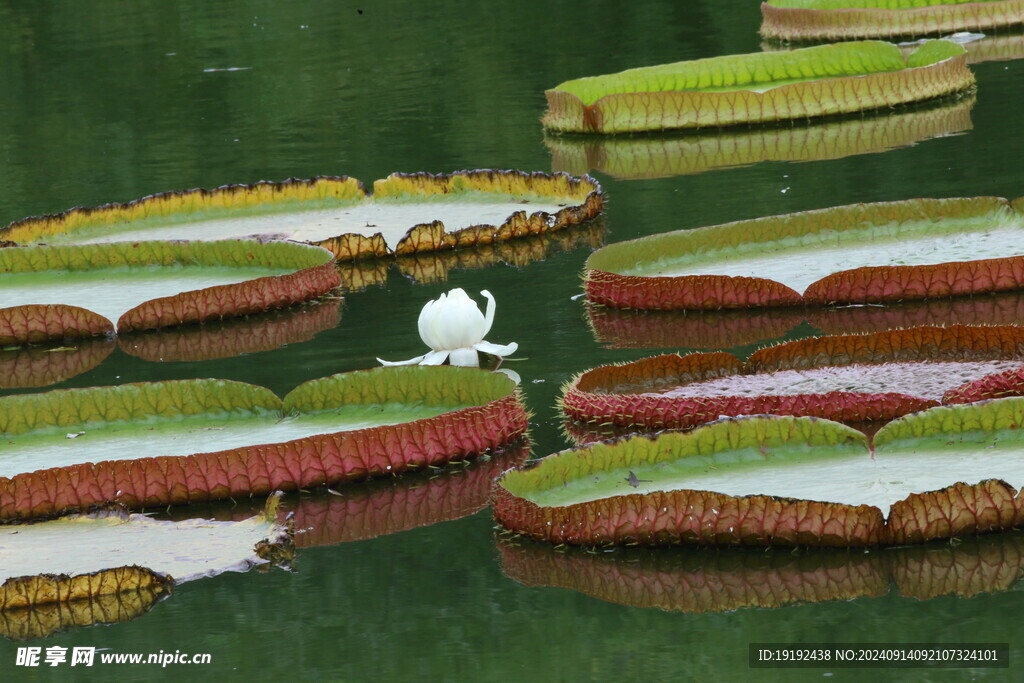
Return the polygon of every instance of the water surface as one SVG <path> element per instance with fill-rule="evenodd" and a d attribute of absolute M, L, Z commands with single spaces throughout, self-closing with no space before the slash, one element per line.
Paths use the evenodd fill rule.
<path fill-rule="evenodd" d="M 1 4 L 0 129 L 0 222 L 171 190 L 341 173 L 369 181 L 392 173 L 490 168 L 550 171 L 553 164 L 539 127 L 544 89 L 568 79 L 693 58 L 760 50 L 757 3 L 746 0 L 638 0 L 634 3 L 466 2 L 267 3 L 249 0 L 113 3 L 65 2 Z M 175 651 L 213 654 L 199 675 L 254 680 L 740 680 L 748 677 L 748 642 L 1011 641 L 1013 657 L 1024 656 L 1016 634 L 1024 599 L 1019 591 L 917 601 L 890 595 L 783 608 L 695 614 L 624 606 L 565 589 L 528 587 L 502 575 L 489 510 L 466 518 L 367 540 L 299 551 L 293 572 L 229 574 L 183 586 L 140 619 L 107 627 L 74 629 L 31 645 L 96 646 L 119 652 Z M 422 304 L 452 287 L 492 291 L 499 304 L 490 342 L 519 342 L 518 360 L 506 364 L 520 374 L 533 417 L 534 455 L 566 447 L 553 404 L 561 384 L 585 368 L 647 356 L 654 350 L 603 347 L 587 325 L 578 275 L 590 250 L 578 247 L 532 263 L 449 270 L 446 281 L 416 282 L 391 265 L 387 282 L 348 296 L 338 325 L 302 342 L 269 351 L 202 362 L 150 362 L 116 349 L 102 364 L 55 386 L 60 388 L 211 376 L 260 384 L 282 395 L 307 379 L 375 366 L 375 358 L 407 358 L 425 352 L 415 332 Z M 607 240 L 616 241 L 671 230 L 856 202 L 978 195 L 1015 196 L 1024 193 L 1024 138 L 1019 133 L 1024 62 L 1008 61 L 976 64 L 979 87 L 969 131 L 887 151 L 800 163 L 772 162 L 650 179 L 621 180 L 597 173 L 607 193 Z M 183 676 L 182 670 L 110 665 L 97 675 L 133 680 Z M 0 672 L 13 667 L 15 643 L 0 643 Z M 724 347 L 745 358 L 759 343 L 744 338 Z M 807 336 L 818 329 L 807 323 L 791 328 L 784 338 Z M 70 673 L 63 669 L 31 672 L 36 678 Z M 908 671 L 873 671 L 874 680 Z"/>

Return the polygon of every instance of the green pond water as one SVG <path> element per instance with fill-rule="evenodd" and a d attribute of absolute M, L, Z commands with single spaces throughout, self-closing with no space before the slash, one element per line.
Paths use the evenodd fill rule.
<path fill-rule="evenodd" d="M 542 139 L 543 90 L 568 79 L 681 60 L 760 50 L 758 3 L 747 0 L 639 0 L 633 3 L 321 2 L 65 2 L 0 4 L 0 164 L 0 222 L 170 190 L 342 173 L 369 182 L 390 173 L 492 168 L 551 171 L 553 161 Z M 1011 680 L 1013 670 L 750 670 L 749 643 L 1009 642 L 1014 669 L 1024 664 L 1019 614 L 1024 606 L 1013 561 L 999 592 L 918 600 L 890 592 L 788 607 L 699 613 L 616 604 L 574 590 L 523 585 L 504 574 L 489 509 L 463 517 L 375 538 L 298 550 L 294 570 L 228 574 L 186 584 L 133 622 L 67 631 L 23 644 L 0 640 L 0 680 L 146 680 L 197 676 L 234 680 L 656 681 L 766 679 Z M 48 389 L 212 376 L 264 385 L 281 396 L 305 380 L 425 353 L 415 327 L 420 306 L 452 287 L 493 292 L 498 313 L 488 341 L 519 343 L 518 361 L 505 364 L 520 374 L 532 417 L 533 456 L 567 447 L 554 406 L 560 385 L 581 369 L 653 354 L 655 349 L 616 349 L 598 343 L 587 321 L 578 277 L 590 248 L 548 249 L 546 259 L 448 271 L 447 281 L 419 282 L 391 265 L 388 281 L 348 295 L 338 323 L 271 350 L 200 362 L 157 362 L 180 354 L 162 351 L 145 360 L 115 348 L 103 362 Z M 647 180 L 616 179 L 596 172 L 607 193 L 606 241 L 787 212 L 858 202 L 928 197 L 1024 195 L 1023 60 L 979 63 L 972 127 L 888 151 L 806 163 L 771 162 Z M 183 652 L 212 654 L 208 666 L 96 665 L 91 669 L 15 667 L 17 646 L 101 647 L 117 653 Z M 759 326 L 765 335 L 748 334 L 720 346 L 744 357 L 761 344 L 816 334 L 810 322 Z M 270 338 L 292 318 L 274 315 L 267 330 L 246 332 L 248 339 Z M 1013 319 L 1024 303 L 1014 295 L 994 309 Z M 630 553 L 605 553 L 602 559 L 629 567 Z M 678 564 L 692 573 L 707 553 Z"/>

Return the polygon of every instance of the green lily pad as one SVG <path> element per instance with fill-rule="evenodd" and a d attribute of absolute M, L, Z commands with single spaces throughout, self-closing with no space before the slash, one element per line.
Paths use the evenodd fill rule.
<path fill-rule="evenodd" d="M 24 244 L 83 244 L 164 240 L 207 240 L 230 239 L 292 240 L 320 245 L 333 252 L 338 260 L 389 256 L 494 243 L 517 237 L 544 234 L 576 225 L 597 216 L 603 207 L 600 188 L 593 179 L 510 171 L 467 171 L 448 175 L 396 174 L 375 182 L 373 195 L 368 195 L 359 181 L 344 176 L 227 186 L 211 190 L 195 190 L 158 194 L 122 204 L 117 203 L 91 208 L 76 208 L 57 215 L 25 218 L 0 230 L 0 238 Z"/>
<path fill-rule="evenodd" d="M 852 205 L 757 219 L 692 230 L 669 232 L 611 245 L 597 251 L 587 260 L 586 291 L 590 300 L 610 307 L 671 310 L 735 308 L 808 304 L 849 304 L 878 303 L 1024 289 L 1024 217 L 1020 203 L 992 197 L 955 199 L 921 199 L 884 203 Z"/>
<path fill-rule="evenodd" d="M 897 420 L 878 431 L 872 453 L 863 434 L 834 422 L 819 419 L 763 416 L 721 420 L 685 433 L 665 432 L 655 437 L 635 437 L 573 449 L 545 458 L 533 467 L 505 473 L 496 492 L 495 516 L 508 529 L 555 543 L 591 545 L 611 543 L 757 545 L 896 545 L 1011 528 L 1024 522 L 1024 514 L 1015 489 L 1024 483 L 1024 431 L 1024 398 L 1009 398 L 974 404 L 935 408 Z"/>
<path fill-rule="evenodd" d="M 188 380 L 69 390 L 0 398 L 0 519 L 33 518 L 111 502 L 133 507 L 156 506 L 290 490 L 394 473 L 463 459 L 503 445 L 526 431 L 526 415 L 512 381 L 505 376 L 473 369 L 410 367 L 348 373 L 303 383 L 282 400 L 263 387 L 218 380 Z"/>
<path fill-rule="evenodd" d="M 266 311 L 313 299 L 334 289 L 340 281 L 328 251 L 298 244 L 244 241 L 211 242 L 157 242 L 78 246 L 14 248 L 0 248 L 0 293 L 5 307 L 0 309 L 0 344 L 6 345 L 99 334 L 157 328 Z"/>
<path fill-rule="evenodd" d="M 546 92 L 549 107 L 542 121 L 546 128 L 560 132 L 611 133 L 724 126 L 814 117 L 880 108 L 943 96 L 973 87 L 974 78 L 965 65 L 964 48 L 949 41 L 929 41 L 905 58 L 897 46 L 875 40 L 804 48 L 786 53 L 761 53 L 718 57 L 628 70 L 621 73 L 569 80 Z"/>
<path fill-rule="evenodd" d="M 790 41 L 811 40 L 846 40 L 858 38 L 935 35 L 958 31 L 999 29 L 1024 23 L 1024 0 L 768 0 L 761 4 L 763 21 L 760 32 L 765 38 Z"/>

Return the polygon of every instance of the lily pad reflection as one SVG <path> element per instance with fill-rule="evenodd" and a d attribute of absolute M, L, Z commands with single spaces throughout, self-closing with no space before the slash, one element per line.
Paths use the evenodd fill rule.
<path fill-rule="evenodd" d="M 772 161 L 802 162 L 844 158 L 853 155 L 876 153 L 914 145 L 930 139 L 960 134 L 972 130 L 971 111 L 976 100 L 973 93 L 932 104 L 921 104 L 890 112 L 857 114 L 845 118 L 803 122 L 753 129 L 728 129 L 704 133 L 629 137 L 545 136 L 545 144 L 552 156 L 552 169 L 573 174 L 581 174 L 596 170 L 620 179 L 646 179 L 700 173 L 715 169 L 743 166 Z"/>
<path fill-rule="evenodd" d="M 629 606 L 693 613 L 722 612 L 748 608 L 775 609 L 800 604 L 877 598 L 892 594 L 921 601 L 949 595 L 964 598 L 1016 589 L 1024 572 L 1024 532 L 1013 532 L 968 538 L 956 544 L 941 543 L 871 552 L 810 548 L 797 553 L 738 548 L 708 550 L 696 548 L 618 549 L 613 552 L 587 552 L 577 548 L 554 549 L 549 545 L 521 538 L 504 538 L 497 542 L 504 575 L 526 586 L 568 588 L 605 601 Z"/>
<path fill-rule="evenodd" d="M 489 505 L 495 479 L 505 470 L 522 464 L 530 455 L 530 443 L 523 441 L 491 454 L 450 468 L 407 473 L 397 477 L 285 495 L 278 510 L 279 521 L 291 520 L 296 531 L 295 546 L 301 549 L 364 540 L 458 519 L 477 513 Z M 259 499 L 230 503 L 215 503 L 198 507 L 202 515 L 221 520 L 236 520 L 247 516 L 260 505 Z M 196 505 L 185 508 L 155 511 L 162 516 L 175 519 L 195 513 Z"/>
<path fill-rule="evenodd" d="M 691 311 L 645 311 L 609 308 L 590 304 L 586 306 L 586 318 L 597 343 L 612 349 L 727 349 L 812 335 L 817 331 L 828 335 L 862 334 L 928 325 L 1024 325 L 1024 291 L 945 299 L 821 308 L 777 308 L 753 310 Z"/>

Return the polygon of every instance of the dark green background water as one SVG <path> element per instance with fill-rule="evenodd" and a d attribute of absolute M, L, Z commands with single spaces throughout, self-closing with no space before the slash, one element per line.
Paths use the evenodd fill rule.
<path fill-rule="evenodd" d="M 753 0 L 538 2 L 154 2 L 0 2 L 0 222 L 174 189 L 342 173 L 370 182 L 397 170 L 443 172 L 476 168 L 552 169 L 539 124 L 544 89 L 569 78 L 644 65 L 760 49 L 758 3 Z M 115 652 L 210 652 L 213 665 L 165 672 L 172 677 L 230 675 L 231 679 L 462 680 L 732 680 L 746 678 L 748 642 L 1009 641 L 1020 660 L 1020 592 L 921 601 L 897 596 L 699 615 L 622 606 L 563 589 L 526 587 L 503 575 L 488 510 L 468 517 L 379 538 L 300 551 L 294 572 L 229 574 L 185 585 L 143 617 L 129 623 L 72 630 L 33 644 L 106 647 Z M 517 364 L 533 417 L 534 456 L 566 447 L 553 407 L 559 385 L 579 370 L 652 352 L 602 348 L 586 324 L 578 277 L 589 250 L 581 247 L 526 265 L 451 271 L 447 282 L 417 283 L 393 269 L 387 284 L 348 295 L 338 327 L 275 351 L 200 363 L 147 363 L 116 350 L 102 365 L 57 387 L 194 377 L 221 377 L 263 384 L 282 394 L 305 380 L 422 353 L 414 322 L 421 305 L 450 287 L 493 291 L 499 306 L 490 341 L 520 343 Z M 1024 62 L 979 63 L 973 130 L 886 152 L 799 164 L 775 162 L 651 180 L 618 180 L 596 173 L 607 193 L 607 240 L 846 203 L 919 197 L 1024 194 L 1024 138 L 1020 134 Z M 14 644 L 0 642 L 0 678 L 72 674 L 71 670 L 14 670 Z M 90 669 L 90 676 L 141 679 L 160 675 L 153 667 L 110 667 Z M 896 672 L 838 671 L 837 678 L 888 677 Z M 939 680 L 938 674 L 908 670 L 899 678 Z M 811 335 L 813 328 L 801 324 L 787 336 Z M 798 678 L 821 678 L 822 669 Z"/>

